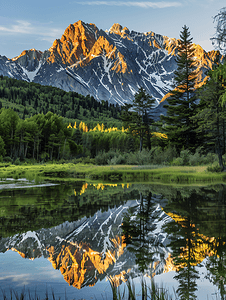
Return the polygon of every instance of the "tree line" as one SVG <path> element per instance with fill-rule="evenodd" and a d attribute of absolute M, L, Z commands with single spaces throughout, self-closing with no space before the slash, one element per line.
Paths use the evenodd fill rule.
<path fill-rule="evenodd" d="M 226 152 L 226 111 L 225 107 L 226 99 L 226 63 L 218 50 L 212 69 L 208 73 L 208 81 L 200 88 L 195 87 L 198 75 L 196 71 L 196 60 L 194 56 L 194 48 L 189 30 L 186 25 L 181 30 L 176 56 L 177 67 L 171 89 L 170 95 L 165 101 L 166 115 L 160 116 L 160 121 L 154 122 L 152 115 L 155 100 L 141 87 L 135 95 L 132 104 L 126 104 L 121 109 L 105 102 L 100 103 L 90 96 L 85 97 L 73 92 L 68 93 L 59 89 L 21 81 L 1 76 L 0 81 L 0 95 L 2 102 L 7 99 L 8 103 L 15 104 L 18 98 L 22 100 L 28 109 L 37 102 L 40 108 L 48 103 L 50 109 L 47 113 L 43 112 L 30 116 L 18 113 L 15 108 L 1 108 L 0 113 L 0 155 L 9 157 L 13 159 L 19 158 L 21 159 L 30 158 L 38 160 L 47 159 L 75 158 L 81 155 L 93 158 L 99 155 L 104 159 L 103 151 L 107 152 L 112 150 L 128 153 L 148 149 L 148 157 L 157 151 L 163 156 L 162 151 L 169 153 L 171 158 L 179 157 L 183 151 L 183 164 L 187 161 L 185 150 L 194 155 L 197 151 L 205 156 L 211 153 L 217 153 L 220 168 L 224 171 L 224 161 L 223 156 Z M 74 115 L 75 105 L 80 112 L 80 121 L 85 120 L 89 129 L 95 127 L 98 123 L 102 123 L 109 128 L 109 122 L 103 122 L 106 115 L 111 122 L 117 122 L 119 128 L 123 126 L 127 131 L 121 130 L 105 132 L 98 130 L 90 131 L 72 127 L 68 128 L 69 121 L 73 124 L 78 118 L 69 119 L 64 116 Z M 112 161 L 112 159 L 118 162 L 119 152 L 109 155 L 106 160 Z M 92 111 L 102 118 L 99 122 L 91 117 Z M 53 110 L 58 107 L 57 113 Z M 161 133 L 165 133 L 164 139 Z"/>
<path fill-rule="evenodd" d="M 19 118 L 18 114 L 14 110 L 2 108 L 0 111 L 0 156 L 9 158 L 9 160 L 14 160 L 18 158 L 21 160 L 25 160 L 27 158 L 33 159 L 37 161 L 51 159 L 49 160 L 60 159 L 66 155 L 69 157 L 73 157 L 83 152 L 82 146 L 78 146 L 75 141 L 75 138 L 71 131 L 67 129 L 67 124 L 63 122 L 63 118 L 52 112 L 48 112 L 47 114 L 38 114 L 24 120 Z"/>
<path fill-rule="evenodd" d="M 58 88 L 47 86 L 43 86 L 39 84 L 26 82 L 27 81 L 18 80 L 0 75 L 0 107 L 11 108 L 17 112 L 20 117 L 24 119 L 40 113 L 46 114 L 50 111 L 63 117 L 65 121 L 70 122 L 76 119 L 79 120 L 89 120 L 89 124 L 104 120 L 108 122 L 117 124 L 117 120 L 119 117 L 120 111 L 120 107 L 105 101 L 100 102 L 93 98 L 95 97 L 89 95 L 85 96 L 79 94 L 75 92 L 67 92 Z"/>

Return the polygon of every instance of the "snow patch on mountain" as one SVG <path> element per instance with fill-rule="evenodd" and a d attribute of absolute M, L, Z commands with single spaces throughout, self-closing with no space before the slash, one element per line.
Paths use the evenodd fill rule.
<path fill-rule="evenodd" d="M 145 88 L 147 93 L 151 95 L 156 101 L 156 108 L 153 112 L 159 115 L 165 112 L 162 105 L 159 106 L 160 101 L 172 88 L 172 82 L 177 65 L 175 60 L 176 40 L 151 32 L 142 33 L 131 31 L 127 28 L 122 28 L 120 24 L 115 24 L 107 31 L 100 30 L 93 24 L 87 24 L 81 21 L 79 21 L 73 24 L 69 25 L 61 39 L 57 39 L 49 49 L 44 52 L 37 51 L 34 49 L 24 51 L 18 56 L 11 60 L 0 56 L 0 74 L 14 78 L 31 81 L 45 85 L 51 85 L 69 91 L 74 91 L 85 95 L 90 95 L 100 101 L 106 100 L 110 103 L 121 105 L 132 102 L 135 94 L 141 86 Z M 198 55 L 201 74 L 200 78 L 204 79 L 204 74 L 208 67 L 215 58 L 213 54 L 208 55 L 201 47 L 196 47 L 199 51 Z"/>

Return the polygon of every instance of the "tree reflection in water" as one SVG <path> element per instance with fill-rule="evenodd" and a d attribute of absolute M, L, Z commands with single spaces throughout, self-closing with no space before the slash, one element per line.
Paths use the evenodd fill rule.
<path fill-rule="evenodd" d="M 140 202 L 137 206 L 132 208 L 128 210 L 123 219 L 122 230 L 124 236 L 124 240 L 127 245 L 127 249 L 131 252 L 135 254 L 136 259 L 135 260 L 136 264 L 138 264 L 139 269 L 143 274 L 145 271 L 149 271 L 151 264 L 151 273 L 153 270 L 153 255 L 158 253 L 157 249 L 159 245 L 159 242 L 152 233 L 156 229 L 157 225 L 154 223 L 156 216 L 152 213 L 155 211 L 156 205 L 152 198 L 152 194 L 150 192 L 145 200 L 142 193 L 140 194 Z M 132 213 L 135 212 L 135 214 Z"/>
<path fill-rule="evenodd" d="M 208 271 L 207 277 L 218 286 L 222 300 L 225 299 L 225 276 L 226 272 L 225 265 L 225 257 L 226 226 L 225 201 L 226 189 L 224 185 L 219 185 L 212 188 L 208 187 L 199 188 L 195 189 L 189 188 L 182 190 L 178 190 L 176 194 L 168 199 L 169 201 L 164 209 L 175 220 L 166 224 L 164 229 L 168 234 L 171 241 L 169 245 L 172 250 L 173 261 L 177 269 L 177 273 L 175 277 L 179 283 L 177 293 L 180 299 L 196 299 L 195 291 L 197 291 L 197 280 L 199 277 L 197 268 L 206 257 L 206 267 Z"/>
<path fill-rule="evenodd" d="M 207 187 L 197 188 L 180 188 L 172 189 L 170 194 L 167 192 L 165 196 L 169 201 L 163 210 L 171 217 L 171 222 L 166 222 L 162 229 L 167 235 L 169 242 L 167 246 L 171 249 L 171 253 L 176 271 L 174 278 L 178 281 L 178 287 L 176 292 L 178 299 L 189 300 L 197 299 L 197 281 L 200 277 L 198 268 L 204 260 L 207 270 L 207 278 L 218 287 L 221 299 L 222 300 L 226 299 L 226 221 L 225 201 L 226 189 L 224 185 L 219 185 L 212 188 Z M 154 232 L 156 229 L 156 203 L 150 191 L 145 197 L 140 192 L 140 201 L 136 208 L 131 208 L 125 215 L 123 221 L 122 230 L 128 250 L 135 255 L 136 264 L 139 266 L 139 270 L 143 275 L 148 273 L 152 277 L 155 275 L 154 258 L 162 252 L 158 250 L 165 248 L 160 239 L 156 239 Z"/>
<path fill-rule="evenodd" d="M 169 246 L 172 250 L 173 262 L 176 267 L 176 275 L 174 278 L 178 280 L 179 285 L 177 291 L 177 295 L 182 299 L 195 299 L 197 298 L 195 294 L 197 290 L 197 282 L 196 282 L 199 277 L 198 272 L 195 267 L 201 261 L 198 261 L 199 257 L 197 254 L 197 250 L 200 245 L 200 238 L 198 230 L 194 223 L 197 219 L 197 204 L 199 198 L 197 194 L 193 192 L 189 196 L 184 196 L 178 191 L 176 198 L 172 199 L 170 204 L 167 205 L 172 210 L 177 212 L 174 216 L 175 221 L 173 220 L 165 225 L 165 230 L 168 234 L 171 241 Z"/>
<path fill-rule="evenodd" d="M 144 199 L 143 192 L 140 192 L 140 200 L 137 206 L 130 208 L 125 214 L 123 220 L 122 229 L 122 233 L 124 237 L 124 241 L 127 245 L 127 250 L 135 255 L 135 263 L 137 264 L 139 272 L 141 275 L 141 287 L 142 299 L 147 299 L 148 290 L 144 279 L 144 275 L 148 274 L 151 279 L 154 275 L 155 270 L 156 256 L 160 260 L 164 260 L 164 255 L 165 253 L 160 249 L 164 247 L 162 244 L 160 235 L 156 235 L 157 224 L 156 219 L 157 221 L 159 216 L 159 212 L 160 211 L 156 210 L 157 206 L 156 201 L 152 196 L 150 191 Z M 164 296 L 165 292 L 161 291 L 160 293 L 152 281 L 150 292 L 152 294 L 151 299 L 155 299 L 153 295 L 157 296 L 158 294 Z M 130 286 L 128 288 L 130 291 Z"/>

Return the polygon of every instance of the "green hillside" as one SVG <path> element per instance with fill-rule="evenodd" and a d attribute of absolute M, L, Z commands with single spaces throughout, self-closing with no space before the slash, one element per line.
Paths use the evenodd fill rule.
<path fill-rule="evenodd" d="M 120 107 L 104 101 L 100 102 L 96 100 L 91 96 L 84 96 L 74 92 L 66 92 L 58 88 L 49 86 L 45 86 L 35 83 L 29 83 L 25 81 L 18 80 L 4 76 L 0 76 L 0 107 L 11 108 L 18 113 L 19 117 L 23 119 L 28 118 L 36 114 L 42 113 L 45 114 L 50 111 L 58 115 L 63 117 L 66 123 L 77 121 L 85 121 L 89 127 L 95 126 L 98 123 L 103 122 L 107 127 L 114 126 L 120 127 L 121 123 L 119 119 L 120 113 Z"/>

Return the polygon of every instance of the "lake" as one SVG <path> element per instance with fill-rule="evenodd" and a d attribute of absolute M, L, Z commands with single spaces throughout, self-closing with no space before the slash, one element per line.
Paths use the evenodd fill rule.
<path fill-rule="evenodd" d="M 87 183 L 82 181 L 68 182 L 45 182 L 37 184 L 24 180 L 8 180 L 0 181 L 0 299 L 16 299 L 22 294 L 28 299 L 113 299 L 112 286 L 121 297 L 125 293 L 124 299 L 128 299 L 129 282 L 137 299 L 142 299 L 142 280 L 148 294 L 153 281 L 159 293 L 165 292 L 165 299 L 226 299 L 226 186 L 222 184 L 207 186 L 174 186 L 155 184 L 137 184 Z"/>

